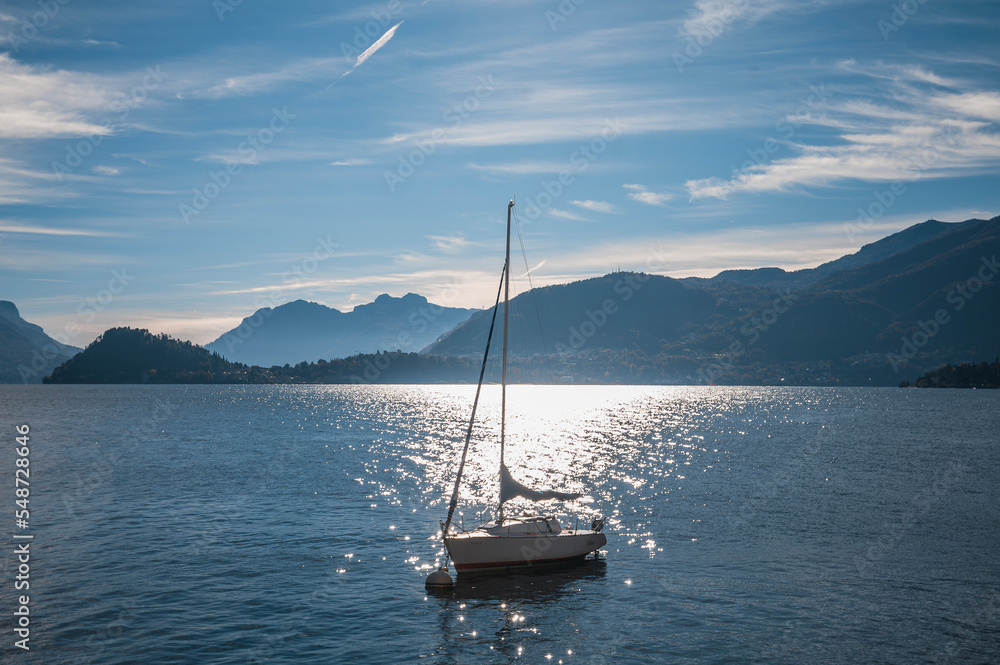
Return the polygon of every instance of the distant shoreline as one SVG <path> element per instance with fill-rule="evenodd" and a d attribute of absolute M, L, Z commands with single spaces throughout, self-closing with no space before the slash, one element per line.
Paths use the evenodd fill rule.
<path fill-rule="evenodd" d="M 478 357 L 433 355 L 399 351 L 357 355 L 345 358 L 263 368 L 232 362 L 197 345 L 140 329 L 113 327 L 83 351 L 54 369 L 43 384 L 117 385 L 122 384 L 238 385 L 261 384 L 290 385 L 308 384 L 331 385 L 358 384 L 376 385 L 475 384 L 484 362 Z M 872 355 L 864 358 L 822 362 L 750 363 L 740 364 L 715 357 L 694 358 L 661 354 L 651 357 L 639 351 L 602 350 L 524 357 L 510 367 L 511 385 L 663 385 L 883 387 L 997 387 L 1000 383 L 1000 362 L 943 367 L 918 378 L 914 384 L 899 380 L 899 373 L 910 370 L 913 377 L 921 369 L 895 367 L 883 356 Z M 493 356 L 485 367 L 485 382 L 500 382 L 500 362 Z"/>

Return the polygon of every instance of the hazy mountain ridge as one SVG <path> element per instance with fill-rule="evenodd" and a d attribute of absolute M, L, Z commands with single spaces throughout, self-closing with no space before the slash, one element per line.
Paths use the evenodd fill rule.
<path fill-rule="evenodd" d="M 710 365 L 727 372 L 754 366 L 780 367 L 792 363 L 871 363 L 878 366 L 884 383 L 911 362 L 932 367 L 942 362 L 993 357 L 1000 349 L 1000 279 L 996 279 L 996 256 L 1000 254 L 1000 219 L 996 218 L 950 224 L 928 221 L 861 248 L 859 252 L 808 271 L 726 271 L 709 280 L 676 279 L 624 272 L 524 294 L 512 301 L 512 329 L 527 325 L 523 312 L 532 298 L 549 319 L 544 329 L 549 354 L 639 351 L 648 358 L 659 357 L 692 367 Z M 488 318 L 484 312 L 426 349 L 428 353 L 481 354 Z M 622 294 L 632 279 L 643 284 L 628 300 Z M 528 355 L 544 353 L 529 332 Z M 615 311 L 604 317 L 605 302 Z M 976 293 L 962 291 L 972 284 Z"/>
<path fill-rule="evenodd" d="M 223 377 L 245 377 L 248 367 L 227 361 L 218 355 L 190 342 L 173 339 L 164 334 L 154 335 L 147 330 L 122 327 L 107 330 L 81 352 L 57 367 L 44 383 L 194 383 L 227 382 Z"/>
<path fill-rule="evenodd" d="M 520 373 L 512 380 L 642 383 L 767 383 L 771 382 L 880 384 L 890 386 L 947 362 L 977 361 L 1000 354 L 1000 219 L 954 223 L 926 222 L 862 248 L 858 253 L 823 265 L 842 267 L 803 288 L 774 290 L 774 278 L 795 273 L 763 269 L 761 285 L 726 278 L 682 279 L 626 271 L 535 289 L 511 299 L 511 353 Z M 430 304 L 421 296 L 410 294 L 402 298 L 381 297 L 348 313 L 301 300 L 258 312 L 244 321 L 248 334 L 232 344 L 252 350 L 275 339 L 301 356 L 314 343 L 330 352 L 366 341 L 378 350 L 419 343 L 415 330 L 426 336 L 421 356 L 404 352 L 392 354 L 391 369 L 381 367 L 391 355 L 355 355 L 332 364 L 297 362 L 265 371 L 256 366 L 247 374 L 206 360 L 201 356 L 181 381 L 209 372 L 212 381 L 365 382 L 418 381 L 423 371 L 427 381 L 471 379 L 486 342 L 492 310 L 451 310 Z M 438 338 L 432 323 L 447 326 L 450 315 L 460 320 Z M 499 354 L 495 346 L 487 376 L 496 380 Z M 225 335 L 201 350 L 207 358 L 225 339 Z M 286 363 L 269 361 L 245 363 L 269 367 Z"/>
<path fill-rule="evenodd" d="M 14 303 L 7 301 L 0 301 L 0 350 L 0 383 L 41 383 L 43 378 L 51 373 L 53 369 L 77 353 L 82 349 L 60 343 L 46 334 L 41 327 L 23 319 Z"/>
<path fill-rule="evenodd" d="M 298 300 L 273 308 L 263 308 L 243 320 L 239 325 L 204 347 L 232 361 L 267 367 L 322 359 L 327 360 L 383 350 L 419 351 L 478 310 L 446 307 L 430 303 L 425 297 L 411 293 L 398 299 L 384 293 L 371 303 L 356 306 L 351 312 L 344 312 L 313 302 Z"/>
<path fill-rule="evenodd" d="M 709 294 L 685 286 L 681 281 L 664 276 L 632 273 L 613 273 L 603 276 L 566 284 L 541 287 L 512 299 L 510 304 L 511 330 L 515 332 L 516 351 L 528 355 L 574 350 L 584 347 L 618 348 L 633 345 L 648 352 L 658 350 L 665 340 L 674 338 L 680 331 L 705 324 L 717 308 L 717 304 Z M 425 349 L 425 354 L 458 355 L 481 353 L 486 341 L 492 310 L 486 310 L 474 315 L 467 321 Z M 671 308 L 679 316 L 663 317 L 660 313 L 663 308 Z M 502 308 L 497 316 L 497 330 L 501 330 L 503 315 Z"/>
<path fill-rule="evenodd" d="M 814 361 L 879 356 L 895 373 L 912 361 L 922 371 L 942 363 L 994 357 L 1000 344 L 996 331 L 1000 325 L 1000 284 L 995 263 L 1000 251 L 1000 217 L 945 225 L 939 223 L 916 225 L 917 234 L 900 233 L 910 240 L 881 244 L 898 250 L 881 259 L 833 273 L 807 288 L 794 292 L 795 304 L 764 327 L 746 352 L 764 362 Z M 747 336 L 735 332 L 762 315 L 760 311 L 727 325 L 730 340 L 748 342 Z M 976 293 L 962 294 L 969 280 L 980 280 Z M 928 239 L 913 245 L 909 241 L 925 233 Z M 720 346 L 703 345 L 705 349 L 721 352 Z"/>
<path fill-rule="evenodd" d="M 61 365 L 43 382 L 51 384 L 263 384 L 286 383 L 393 383 L 469 382 L 475 380 L 477 364 L 467 359 L 430 356 L 400 352 L 356 355 L 348 358 L 265 368 L 230 362 L 200 346 L 162 334 L 155 335 L 144 329 L 121 327 L 107 330 L 83 351 Z"/>
<path fill-rule="evenodd" d="M 858 252 L 841 257 L 813 268 L 791 271 L 773 267 L 768 268 L 723 270 L 709 281 L 727 281 L 779 290 L 784 289 L 800 290 L 812 286 L 833 274 L 875 264 L 932 240 L 984 223 L 985 220 L 973 219 L 962 222 L 948 223 L 932 220 L 928 220 L 863 246 Z"/>

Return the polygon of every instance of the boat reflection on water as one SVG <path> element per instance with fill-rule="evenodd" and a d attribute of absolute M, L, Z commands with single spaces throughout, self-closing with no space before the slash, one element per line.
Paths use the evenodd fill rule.
<path fill-rule="evenodd" d="M 606 560 L 588 557 L 570 562 L 538 565 L 500 575 L 471 572 L 458 575 L 454 587 L 427 591 L 428 601 L 431 607 L 438 603 L 440 638 L 433 662 L 460 665 L 502 662 L 559 662 L 559 658 L 545 659 L 546 654 L 557 652 L 563 654 L 578 653 L 580 647 L 573 642 L 556 645 L 547 637 L 554 632 L 552 626 L 564 623 L 579 612 L 579 603 L 589 604 L 591 600 L 580 597 L 600 594 L 601 582 L 606 576 Z"/>
<path fill-rule="evenodd" d="M 528 568 L 523 568 L 500 575 L 490 570 L 467 572 L 457 576 L 454 587 L 433 591 L 434 596 L 459 600 L 514 602 L 534 604 L 543 604 L 557 600 L 560 596 L 576 591 L 575 584 L 602 579 L 606 573 L 606 561 L 602 558 L 589 557 L 569 562 L 539 565 Z"/>

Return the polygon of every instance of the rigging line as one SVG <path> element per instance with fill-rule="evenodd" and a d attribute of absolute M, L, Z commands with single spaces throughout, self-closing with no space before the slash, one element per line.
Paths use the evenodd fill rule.
<path fill-rule="evenodd" d="M 506 262 L 501 274 L 500 285 L 494 307 L 478 383 L 459 467 L 449 506 L 447 517 L 442 530 L 442 539 L 447 535 L 457 504 L 460 484 L 469 447 L 476 413 L 488 359 L 491 342 L 505 276 L 507 268 Z"/>
<path fill-rule="evenodd" d="M 515 304 L 516 295 L 512 303 L 512 309 L 517 310 L 512 313 L 512 317 L 517 319 L 521 335 L 520 343 L 521 355 L 518 356 L 516 350 L 514 354 L 516 360 L 514 367 L 518 383 L 521 383 L 522 377 L 521 373 L 523 369 L 530 381 L 530 365 L 528 361 L 529 356 L 528 339 L 524 324 L 524 318 L 520 312 L 520 304 Z M 517 347 L 517 337 L 512 337 L 513 346 Z"/>
<path fill-rule="evenodd" d="M 534 307 L 538 324 L 542 345 L 542 355 L 545 360 L 546 367 L 550 376 L 550 383 L 555 383 L 555 377 L 548 354 L 548 348 L 543 329 L 539 310 L 537 300 L 534 295 L 534 288 L 531 276 L 531 270 L 528 266 L 524 244 L 516 208 L 513 217 L 516 229 L 528 280 L 531 295 L 531 299 Z M 527 339 L 525 336 L 525 346 L 527 346 Z"/>
<path fill-rule="evenodd" d="M 513 356 L 510 368 L 514 371 L 516 383 L 522 383 L 522 368 L 527 372 L 529 370 L 527 360 L 528 356 L 527 339 L 524 327 L 524 318 L 520 312 L 520 305 L 515 301 L 518 295 L 516 285 L 511 286 L 514 296 L 511 301 L 511 316 L 516 319 L 521 333 L 520 341 L 515 335 L 511 335 L 511 355 Z"/>

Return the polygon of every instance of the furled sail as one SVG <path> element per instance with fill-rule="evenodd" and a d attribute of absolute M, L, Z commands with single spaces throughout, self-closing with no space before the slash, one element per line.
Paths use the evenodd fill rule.
<path fill-rule="evenodd" d="M 570 500 L 578 498 L 583 495 L 576 493 L 571 493 L 552 491 L 539 491 L 533 490 L 521 484 L 512 478 L 505 464 L 501 464 L 500 473 L 501 477 L 500 500 L 501 505 L 508 500 L 518 496 L 526 498 L 533 501 L 540 501 L 553 499 L 564 500 Z"/>

